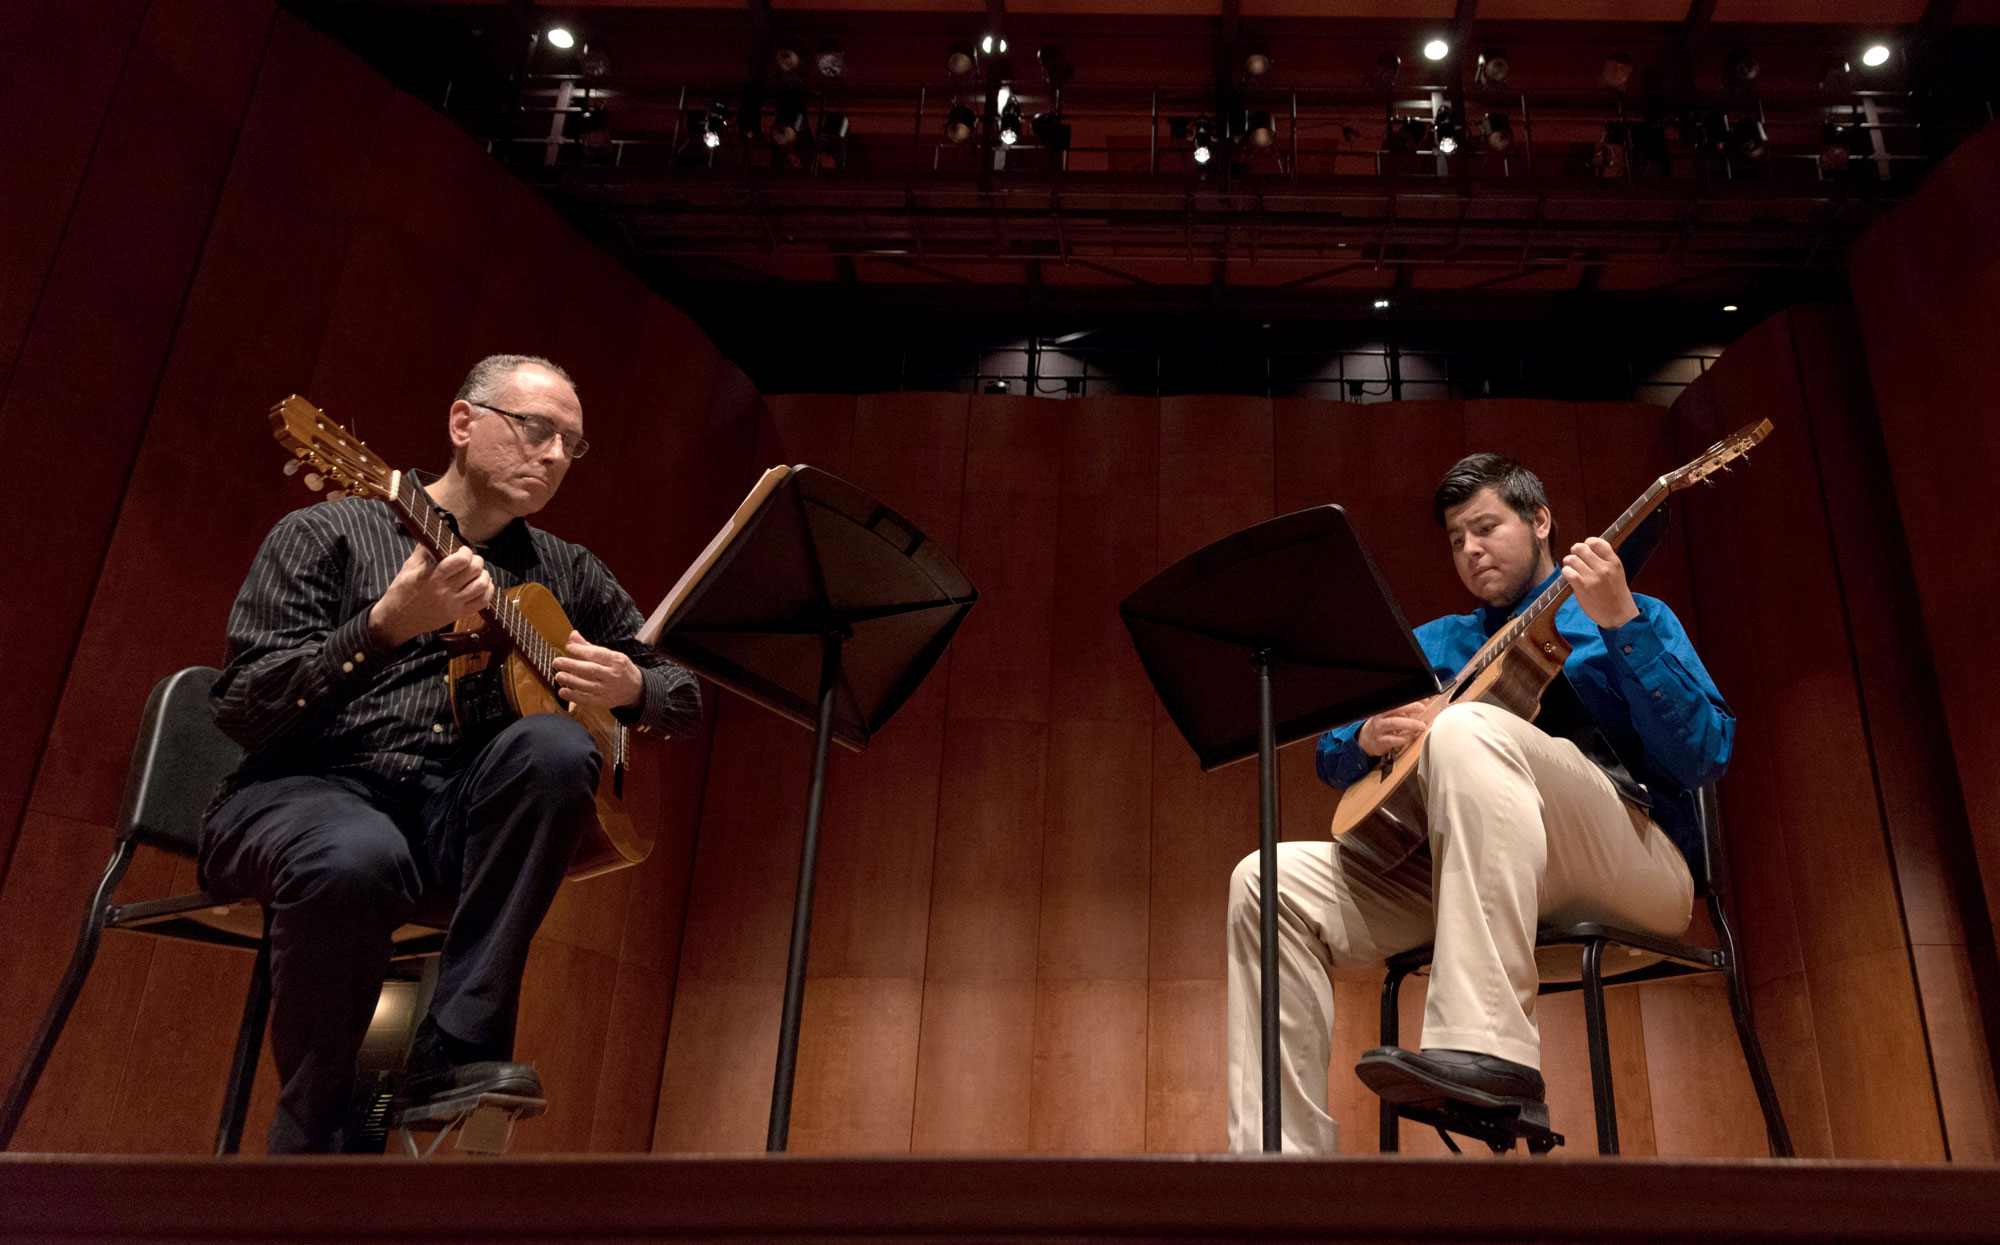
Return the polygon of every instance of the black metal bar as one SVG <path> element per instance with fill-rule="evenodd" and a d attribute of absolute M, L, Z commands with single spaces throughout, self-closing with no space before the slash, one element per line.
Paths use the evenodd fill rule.
<path fill-rule="evenodd" d="M 1261 1057 L 1263 1112 L 1263 1149 L 1267 1152 L 1279 1152 L 1282 1142 L 1282 1109 L 1280 1096 L 1278 963 L 1277 950 L 1277 870 L 1276 833 L 1278 806 L 1274 712 L 1270 652 L 1262 649 L 1254 658 L 1258 670 L 1259 694 L 1260 913 Z"/>
<path fill-rule="evenodd" d="M 1381 998 L 1380 1045 L 1387 1047 L 1399 1046 L 1400 1039 L 1399 994 L 1406 972 L 1391 965 L 1385 977 Z M 1382 1153 L 1395 1153 L 1399 1151 L 1399 1126 L 1400 1112 L 1395 1104 L 1384 1098 L 1378 1103 L 1379 1117 L 1378 1150 Z"/>
<path fill-rule="evenodd" d="M 257 953 L 236 1043 L 213 1151 L 218 1156 L 234 1154 L 239 1151 L 261 1051 L 271 997 L 269 966 L 269 911 L 265 915 L 265 938 Z"/>
<path fill-rule="evenodd" d="M 8 1147 L 93 963 L 109 911 L 111 897 L 131 861 L 137 846 L 132 839 L 119 841 L 84 918 L 68 968 L 38 1028 L 0 1110 L 0 1151 Z"/>
<path fill-rule="evenodd" d="M 1724 961 L 1722 967 L 1737 1033 L 1766 1124 L 1768 1145 L 1773 1157 L 1788 1158 L 1796 1155 L 1755 1029 L 1747 990 L 1741 979 L 1737 945 L 1718 895 L 1710 894 L 1708 905 Z"/>
<path fill-rule="evenodd" d="M 1587 1036 L 1598 1140 L 1600 1154 L 1615 1155 L 1619 1153 L 1612 1068 L 1610 1057 L 1601 964 L 1604 941 L 1593 940 L 1585 944 L 1583 959 L 1583 987 Z"/>
<path fill-rule="evenodd" d="M 813 763 L 781 1023 L 780 1039 L 767 1138 L 767 1152 L 783 1152 L 787 1145 L 811 921 L 816 857 L 828 748 L 832 735 L 833 708 L 839 677 L 842 636 L 830 631 L 824 641 Z"/>

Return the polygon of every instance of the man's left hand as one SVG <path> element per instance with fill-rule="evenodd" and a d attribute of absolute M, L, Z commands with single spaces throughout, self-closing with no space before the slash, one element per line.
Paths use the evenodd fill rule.
<path fill-rule="evenodd" d="M 643 679 L 639 669 L 629 656 L 616 650 L 590 644 L 573 630 L 563 654 L 553 662 L 558 691 L 564 699 L 574 704 L 613 708 L 637 704 L 643 693 Z"/>
<path fill-rule="evenodd" d="M 1619 628 L 1639 617 L 1640 611 L 1626 581 L 1624 567 L 1614 548 L 1600 537 L 1592 537 L 1573 546 L 1570 554 L 1563 559 L 1561 571 L 1586 616 L 1602 627 Z"/>

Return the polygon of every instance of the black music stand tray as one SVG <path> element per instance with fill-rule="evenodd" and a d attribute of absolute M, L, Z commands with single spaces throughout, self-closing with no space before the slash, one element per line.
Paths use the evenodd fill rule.
<path fill-rule="evenodd" d="M 976 591 L 951 560 L 907 520 L 855 486 L 803 464 L 769 469 L 724 528 L 649 619 L 639 636 L 687 668 L 816 732 L 767 1146 L 771 1152 L 786 1149 L 809 938 L 817 841 L 829 741 L 858 752 L 920 686 L 977 598 Z"/>
<path fill-rule="evenodd" d="M 1276 908 L 1277 747 L 1360 717 L 1434 694 L 1438 685 L 1432 669 L 1339 505 L 1325 505 L 1274 518 L 1209 545 L 1167 568 L 1127 597 L 1119 609 L 1145 668 L 1169 714 L 1207 771 L 1256 755 L 1260 771 L 1260 818 L 1263 1149 L 1279 1151 L 1282 1137 L 1277 1061 Z"/>

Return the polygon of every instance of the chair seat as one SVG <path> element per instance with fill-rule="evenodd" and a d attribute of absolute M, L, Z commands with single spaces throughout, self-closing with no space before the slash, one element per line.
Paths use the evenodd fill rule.
<path fill-rule="evenodd" d="M 255 950 L 264 940 L 264 916 L 260 903 L 249 899 L 228 899 L 205 891 L 117 906 L 110 911 L 106 927 Z M 407 923 L 397 928 L 391 936 L 397 958 L 433 954 L 442 947 L 443 928 L 425 923 Z"/>
<path fill-rule="evenodd" d="M 1678 940 L 1596 923 L 1583 923 L 1566 926 L 1542 926 L 1537 933 L 1536 962 L 1540 981 L 1554 993 L 1581 983 L 1584 948 L 1591 941 L 1602 940 L 1606 945 L 1602 969 L 1607 985 L 1720 970 L 1723 959 L 1718 951 Z M 1388 958 L 1387 967 L 1395 972 L 1425 974 L 1431 962 L 1434 947 L 1429 943 Z"/>

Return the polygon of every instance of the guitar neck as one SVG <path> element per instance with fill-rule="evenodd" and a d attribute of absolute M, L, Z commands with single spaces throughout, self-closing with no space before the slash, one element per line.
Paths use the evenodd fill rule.
<path fill-rule="evenodd" d="M 467 545 L 411 472 L 396 472 L 387 500 L 407 529 L 440 561 Z M 497 592 L 482 614 L 505 635 L 515 650 L 550 687 L 555 686 L 553 662 L 559 652 L 523 616 L 513 602 Z"/>
<path fill-rule="evenodd" d="M 1559 576 L 1512 620 L 1493 635 L 1453 678 L 1443 695 L 1450 697 L 1472 681 L 1544 616 L 1561 605 L 1572 594 L 1568 579 Z M 1602 538 L 1615 549 L 1621 546 L 1647 517 L 1665 500 L 1671 490 L 1665 477 L 1655 481 L 1603 534 Z"/>

